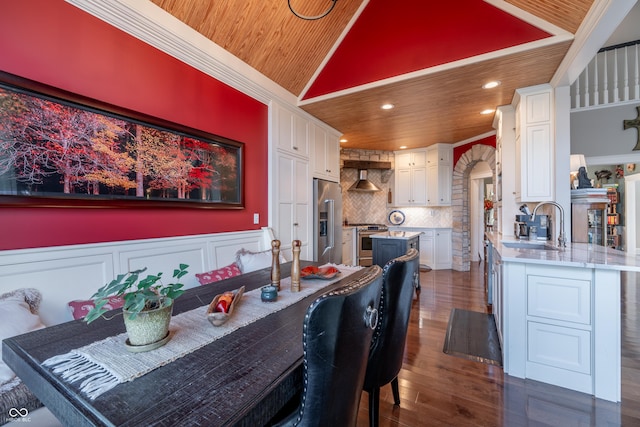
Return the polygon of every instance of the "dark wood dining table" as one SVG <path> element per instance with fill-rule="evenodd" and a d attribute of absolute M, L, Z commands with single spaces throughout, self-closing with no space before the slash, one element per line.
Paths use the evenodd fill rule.
<path fill-rule="evenodd" d="M 65 426 L 218 426 L 237 425 L 254 427 L 264 425 L 302 389 L 302 326 L 306 309 L 315 298 L 330 289 L 341 286 L 344 279 L 321 289 L 315 281 L 303 281 L 302 286 L 318 286 L 319 290 L 301 301 L 246 326 L 172 362 L 130 382 L 121 384 L 92 400 L 80 392 L 77 384 L 66 382 L 40 363 L 51 357 L 124 332 L 124 326 L 120 316 L 110 320 L 100 319 L 88 325 L 79 319 L 3 340 L 3 358 L 29 388 Z M 174 315 L 208 304 L 216 294 L 245 285 L 246 292 L 270 283 L 270 269 L 268 268 L 188 290 L 175 302 Z M 281 264 L 281 277 L 289 277 L 291 264 Z M 348 278 L 360 276 L 359 271 Z M 303 262 L 302 267 L 313 263 Z M 241 315 L 240 305 L 237 315 Z"/>

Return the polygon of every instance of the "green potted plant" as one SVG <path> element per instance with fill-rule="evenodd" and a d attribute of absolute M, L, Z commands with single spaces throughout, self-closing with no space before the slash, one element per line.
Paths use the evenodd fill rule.
<path fill-rule="evenodd" d="M 175 283 L 163 284 L 161 280 L 162 272 L 155 275 L 150 274 L 140 280 L 140 276 L 147 268 L 142 269 L 119 275 L 113 280 L 98 290 L 92 297 L 96 306 L 85 316 L 84 321 L 90 323 L 103 315 L 108 310 L 104 307 L 110 296 L 121 296 L 124 300 L 123 311 L 125 326 L 128 336 L 127 345 L 132 347 L 141 346 L 148 346 L 155 343 L 164 344 L 169 339 L 168 331 L 169 323 L 171 318 L 174 300 L 184 293 L 183 285 L 178 281 L 188 273 L 186 264 L 180 264 L 178 268 L 173 270 L 173 278 L 177 280 Z"/>

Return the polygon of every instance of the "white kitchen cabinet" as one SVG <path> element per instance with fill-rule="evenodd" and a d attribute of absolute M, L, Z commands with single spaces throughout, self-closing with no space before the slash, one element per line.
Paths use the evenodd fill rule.
<path fill-rule="evenodd" d="M 270 105 L 270 183 L 270 212 L 269 224 L 273 229 L 275 235 L 281 242 L 281 251 L 288 260 L 292 260 L 291 245 L 292 240 L 302 240 L 301 260 L 313 260 L 313 210 L 312 199 L 313 171 L 322 165 L 323 174 L 318 177 L 339 183 L 339 145 L 337 133 L 300 110 L 296 111 L 293 107 L 285 107 L 273 101 Z M 313 167 L 309 159 L 310 153 L 314 154 Z"/>
<path fill-rule="evenodd" d="M 395 152 L 395 190 L 396 194 L 395 201 L 395 206 L 422 206 L 426 205 L 427 199 L 427 156 L 426 149 L 418 149 Z"/>
<path fill-rule="evenodd" d="M 276 238 L 281 241 L 281 250 L 287 259 L 291 261 L 291 244 L 293 240 L 301 240 L 301 259 L 308 260 L 313 259 L 310 248 L 313 241 L 311 237 L 312 213 L 311 199 L 312 189 L 312 182 L 309 172 L 309 164 L 307 160 L 284 153 L 277 153 L 276 158 L 277 169 L 275 179 L 276 181 L 274 199 L 276 201 L 274 215 L 274 231 Z"/>
<path fill-rule="evenodd" d="M 592 269 L 584 268 L 502 262 L 509 289 L 502 288 L 504 303 L 504 325 L 509 325 L 509 330 L 502 328 L 506 342 L 504 347 L 505 369 L 511 375 L 528 378 L 569 388 L 591 394 L 594 390 L 594 372 L 593 368 L 594 346 L 593 338 L 594 324 L 594 273 Z M 606 349 L 613 355 L 616 349 Z"/>
<path fill-rule="evenodd" d="M 272 131 L 273 145 L 282 151 L 308 158 L 309 154 L 308 120 L 300 114 L 292 111 L 272 101 L 271 107 L 272 121 L 273 126 Z"/>
<path fill-rule="evenodd" d="M 494 256 L 493 267 L 503 278 L 494 282 L 494 303 L 492 308 L 502 343 L 504 370 L 510 375 L 521 378 L 527 378 L 591 394 L 614 402 L 620 400 L 620 348 L 619 333 L 611 332 L 619 329 L 619 271 L 589 267 L 581 267 L 577 261 L 571 266 L 530 263 L 526 259 Z"/>
<path fill-rule="evenodd" d="M 342 235 L 342 264 L 349 265 L 355 265 L 356 255 L 356 244 L 355 240 L 356 236 L 355 229 L 354 227 L 344 227 Z"/>
<path fill-rule="evenodd" d="M 554 120 L 553 88 L 546 84 L 516 90 L 513 102 L 515 110 L 516 131 L 515 146 L 515 190 L 517 202 L 537 202 L 547 200 L 554 200 L 555 167 Z"/>
<path fill-rule="evenodd" d="M 275 237 L 281 241 L 281 251 L 288 260 L 292 259 L 291 244 L 294 239 L 302 241 L 301 254 L 301 259 L 311 260 L 313 239 L 312 234 L 312 180 L 309 161 L 309 144 L 307 132 L 308 121 L 303 114 L 295 112 L 272 101 L 270 108 L 270 136 L 271 140 L 270 167 L 271 193 L 269 198 L 271 214 L 269 220 L 269 226 L 273 228 Z"/>
<path fill-rule="evenodd" d="M 434 250 L 435 246 L 434 241 L 435 230 L 431 229 L 425 229 L 419 238 L 420 250 L 420 264 L 433 268 L 434 266 Z"/>
<path fill-rule="evenodd" d="M 443 228 L 404 227 L 389 227 L 390 231 L 421 232 L 419 239 L 420 264 L 430 267 L 434 270 L 445 269 L 452 269 L 452 230 Z"/>
<path fill-rule="evenodd" d="M 313 151 L 314 177 L 335 182 L 340 182 L 339 139 L 339 135 L 328 131 L 316 124 L 311 122 L 309 125 L 309 131 L 310 141 L 313 147 Z"/>
<path fill-rule="evenodd" d="M 435 144 L 427 148 L 427 206 L 451 206 L 452 177 L 452 165 L 453 149 L 450 144 Z"/>
<path fill-rule="evenodd" d="M 435 270 L 444 269 L 452 269 L 452 229 L 436 229 L 434 239 L 434 262 L 432 266 Z"/>

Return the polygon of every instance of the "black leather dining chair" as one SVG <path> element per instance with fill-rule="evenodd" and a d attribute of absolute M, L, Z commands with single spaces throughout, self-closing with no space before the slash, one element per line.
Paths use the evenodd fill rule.
<path fill-rule="evenodd" d="M 419 274 L 419 252 L 412 247 L 402 256 L 389 261 L 383 269 L 383 284 L 382 295 L 378 309 L 379 321 L 372 340 L 363 389 L 369 393 L 369 414 L 370 426 L 379 426 L 379 405 L 380 387 L 391 383 L 395 405 L 400 405 L 398 381 L 397 377 L 401 369 L 414 290 L 415 276 Z"/>
<path fill-rule="evenodd" d="M 304 381 L 301 399 L 298 407 L 276 426 L 356 426 L 358 411 L 371 340 L 378 321 L 377 309 L 380 299 L 382 284 L 382 270 L 378 265 L 367 268 L 362 276 L 317 298 L 308 308 L 303 325 L 304 369 Z"/>

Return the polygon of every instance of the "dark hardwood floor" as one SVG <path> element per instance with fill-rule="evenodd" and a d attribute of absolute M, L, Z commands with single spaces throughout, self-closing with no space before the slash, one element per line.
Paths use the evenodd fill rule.
<path fill-rule="evenodd" d="M 488 312 L 484 301 L 483 264 L 473 263 L 469 272 L 442 270 L 421 273 L 421 291 L 413 306 L 405 353 L 404 365 L 399 377 L 401 405 L 394 407 L 390 384 L 381 389 L 380 426 L 504 426 L 508 427 L 529 426 L 640 426 L 640 295 L 638 274 L 623 273 L 622 300 L 622 402 L 618 404 L 593 398 L 589 395 L 529 380 L 524 380 L 505 375 L 501 368 L 445 354 L 442 350 L 451 308 Z M 366 392 L 362 396 L 357 427 L 368 427 L 368 396 Z"/>

